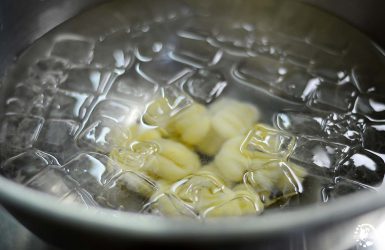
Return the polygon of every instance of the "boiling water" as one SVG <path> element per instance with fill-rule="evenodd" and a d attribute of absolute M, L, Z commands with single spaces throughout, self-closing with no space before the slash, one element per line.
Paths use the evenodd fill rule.
<path fill-rule="evenodd" d="M 128 122 L 136 120 L 143 112 L 146 104 L 166 88 L 184 83 L 183 88 L 174 88 L 177 96 L 205 104 L 215 102 L 218 97 L 230 97 L 254 104 L 262 113 L 262 122 L 272 125 L 284 134 L 289 133 L 296 139 L 296 145 L 288 154 L 288 160 L 306 168 L 309 175 L 304 182 L 304 191 L 284 206 L 289 207 L 333 200 L 340 196 L 362 190 L 381 191 L 385 169 L 385 60 L 383 52 L 362 34 L 335 18 L 306 5 L 269 0 L 265 1 L 214 1 L 207 3 L 172 1 L 126 1 L 110 3 L 84 13 L 61 25 L 30 46 L 17 60 L 8 73 L 3 90 L 7 95 L 0 133 L 2 174 L 29 187 L 58 196 L 65 201 L 139 212 L 148 201 L 135 193 L 139 187 L 149 193 L 157 189 L 151 180 L 136 174 L 124 172 L 108 158 L 111 141 L 109 135 Z M 115 183 L 123 176 L 132 183 L 124 190 Z"/>

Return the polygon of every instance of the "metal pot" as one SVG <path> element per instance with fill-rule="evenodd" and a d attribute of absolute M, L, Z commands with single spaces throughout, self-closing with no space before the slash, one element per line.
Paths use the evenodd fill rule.
<path fill-rule="evenodd" d="M 210 248 L 279 249 L 349 249 L 353 247 L 361 247 L 355 243 L 363 244 L 372 238 L 361 239 L 356 230 L 381 231 L 379 216 L 384 217 L 385 200 L 383 196 L 384 189 L 375 194 L 361 193 L 342 198 L 328 205 L 314 205 L 275 214 L 269 214 L 256 218 L 221 219 L 205 224 L 192 221 L 169 219 L 137 214 L 95 209 L 85 209 L 76 205 L 63 205 L 50 196 L 31 190 L 0 177 L 0 200 L 2 205 L 22 223 L 39 237 L 58 246 L 74 248 L 134 248 L 161 247 Z M 61 1 L 57 0 L 45 1 L 32 0 L 27 2 L 5 0 L 0 3 L 0 76 L 4 73 L 6 67 L 18 53 L 35 40 L 54 27 L 78 13 L 103 0 Z M 382 13 L 385 3 L 379 0 L 364 1 L 325 1 L 309 0 L 308 2 L 326 9 L 350 22 L 374 39 L 380 46 L 385 46 L 385 35 L 381 26 L 385 21 L 385 17 Z M 221 5 L 225 10 L 230 1 L 224 1 Z M 243 1 L 239 0 L 235 3 L 241 5 Z M 381 242 L 374 242 L 380 247 Z"/>

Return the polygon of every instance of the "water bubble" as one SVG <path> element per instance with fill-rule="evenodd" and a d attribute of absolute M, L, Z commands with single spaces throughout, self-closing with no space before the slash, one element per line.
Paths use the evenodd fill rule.
<path fill-rule="evenodd" d="M 291 111 L 286 112 L 278 113 L 275 118 L 275 124 L 278 128 L 297 135 L 302 135 L 321 136 L 323 135 L 322 130 L 323 123 L 324 121 L 324 117 L 316 115 L 311 113 Z"/>
<path fill-rule="evenodd" d="M 300 137 L 298 140 L 292 153 L 289 157 L 289 161 L 305 167 L 308 171 L 308 173 L 313 175 L 320 176 L 333 176 L 334 174 L 335 168 L 340 162 L 346 158 L 349 151 L 349 147 L 345 145 L 331 142 L 321 139 L 317 138 L 305 137 Z"/>
<path fill-rule="evenodd" d="M 66 163 L 63 167 L 64 171 L 73 179 L 85 190 L 92 195 L 96 195 L 100 194 L 106 184 L 113 178 L 119 175 L 122 171 L 120 167 L 116 163 L 106 156 L 102 154 L 96 153 L 90 152 L 92 153 L 82 153 L 72 159 Z"/>
<path fill-rule="evenodd" d="M 308 87 L 309 83 L 314 78 L 302 70 L 298 70 L 292 71 L 287 73 L 286 67 L 282 69 L 285 69 L 280 72 L 279 70 L 279 74 L 284 76 L 282 76 L 277 83 L 271 85 L 273 94 L 275 94 L 291 100 L 301 102 L 307 99 L 307 95 L 306 91 Z"/>
<path fill-rule="evenodd" d="M 34 79 L 40 84 L 55 87 L 63 81 L 66 77 L 65 71 L 68 66 L 68 62 L 54 58 L 45 58 L 43 59 L 39 59 L 34 65 L 30 67 L 29 71 L 29 75 Z"/>
<path fill-rule="evenodd" d="M 107 71 L 90 68 L 75 68 L 77 69 L 72 69 L 67 72 L 67 77 L 65 81 L 60 85 L 60 88 L 67 91 L 72 91 L 78 93 L 93 93 L 100 92 L 104 87 L 108 81 L 111 77 L 112 73 Z"/>
<path fill-rule="evenodd" d="M 0 169 L 2 175 L 15 181 L 19 183 L 25 183 L 41 172 L 44 169 L 49 166 L 55 166 L 59 167 L 60 165 L 56 158 L 51 155 L 36 149 L 31 149 L 20 154 L 12 157 L 6 160 L 2 165 Z"/>
<path fill-rule="evenodd" d="M 50 118 L 55 118 L 62 119 L 60 118 L 69 119 L 81 119 L 84 117 L 87 108 L 90 104 L 93 98 L 93 95 L 79 93 L 70 91 L 60 90 L 53 98 L 49 111 L 48 116 Z"/>
<path fill-rule="evenodd" d="M 149 28 L 150 32 L 142 33 L 130 40 L 130 42 L 134 44 L 134 53 L 137 59 L 144 62 L 148 62 L 152 60 L 160 54 L 165 47 L 163 45 L 166 41 L 166 36 L 168 40 L 173 40 L 173 34 L 168 32 L 167 26 L 163 24 L 159 23 L 160 24 L 153 25 Z"/>
<path fill-rule="evenodd" d="M 380 97 L 373 95 L 368 96 L 364 95 L 361 95 L 357 97 L 353 107 L 352 112 L 364 115 L 370 118 L 375 120 L 378 119 L 383 119 L 385 112 L 385 98 Z"/>
<path fill-rule="evenodd" d="M 339 85 L 334 83 L 328 82 L 321 82 L 316 88 L 309 98 L 308 106 L 317 110 L 336 111 L 340 111 L 344 112 L 348 111 L 352 109 L 354 104 L 355 98 L 357 94 L 356 89 L 350 83 Z"/>
<path fill-rule="evenodd" d="M 301 102 L 307 99 L 309 94 L 309 89 L 313 84 L 313 77 L 301 68 L 292 64 L 290 64 L 274 59 L 263 56 L 259 56 L 255 58 L 249 58 L 241 60 L 235 67 L 234 72 L 235 77 L 252 85 L 270 92 L 276 95 L 292 101 Z"/>
<path fill-rule="evenodd" d="M 281 76 L 278 71 L 281 65 L 278 61 L 265 57 L 260 56 L 255 58 L 248 58 L 240 61 L 240 62 L 236 67 L 235 71 L 235 75 L 241 79 L 246 81 L 258 84 L 262 87 L 267 84 L 269 85 L 277 83 L 280 79 Z"/>
<path fill-rule="evenodd" d="M 107 153 L 112 149 L 114 140 L 118 138 L 129 138 L 130 134 L 127 128 L 136 123 L 140 119 L 141 107 L 134 103 L 128 103 L 124 104 L 110 100 L 99 102 L 90 114 L 84 128 L 77 139 L 80 146 L 88 146 L 94 149 Z"/>
<path fill-rule="evenodd" d="M 276 60 L 281 60 L 284 55 L 283 45 L 281 42 L 283 38 L 282 37 L 278 37 L 273 33 L 269 32 L 257 31 L 256 30 L 255 35 L 256 40 L 250 46 L 250 48 L 248 48 L 248 55 L 255 56 L 262 56 L 270 58 Z"/>
<path fill-rule="evenodd" d="M 151 142 L 146 142 L 138 141 L 128 142 L 128 140 L 124 141 L 112 147 L 112 149 L 110 152 L 110 157 L 119 163 L 123 166 L 129 169 L 139 169 L 143 167 L 151 157 L 156 155 L 159 150 L 159 145 L 155 143 Z"/>
<path fill-rule="evenodd" d="M 43 116 L 47 110 L 52 100 L 53 92 L 49 89 L 42 88 L 39 86 L 35 85 L 35 81 L 27 80 L 24 82 L 22 82 L 16 85 L 11 96 L 7 99 L 6 104 L 6 113 L 12 113 L 25 114 L 37 116 Z"/>
<path fill-rule="evenodd" d="M 64 152 L 70 149 L 73 143 L 73 138 L 76 132 L 79 127 L 78 123 L 72 120 L 52 119 L 47 119 L 44 124 L 38 138 L 36 147 L 44 151 L 49 152 L 58 152 L 56 153 Z"/>
<path fill-rule="evenodd" d="M 361 183 L 366 185 L 375 186 L 382 184 L 385 172 L 385 164 L 382 158 L 375 154 L 368 151 L 364 149 L 360 148 L 361 149 L 354 150 L 339 166 L 337 170 L 339 176 Z"/>
<path fill-rule="evenodd" d="M 197 68 L 201 68 L 212 65 L 216 64 L 220 59 L 222 55 L 222 52 L 205 41 L 198 40 L 187 38 L 179 38 L 174 42 L 173 46 L 176 48 L 170 53 L 170 57 L 174 60 Z"/>
<path fill-rule="evenodd" d="M 77 35 L 62 35 L 56 38 L 50 54 L 54 57 L 58 57 L 69 61 L 75 64 L 89 64 L 92 59 L 94 44 L 89 40 Z"/>
<path fill-rule="evenodd" d="M 143 212 L 148 213 L 165 216 L 169 216 L 189 218 L 193 218 L 198 219 L 196 212 L 192 208 L 188 206 L 175 196 L 171 194 L 162 193 L 157 195 L 153 196 L 150 202 L 144 206 Z"/>
<path fill-rule="evenodd" d="M 113 140 L 114 142 L 114 135 L 118 134 L 122 137 L 128 139 L 128 135 L 123 131 L 121 129 L 118 125 L 110 120 L 101 118 L 93 123 L 89 123 L 79 136 L 77 142 L 80 148 L 85 148 L 89 147 L 96 150 L 101 152 L 108 153 L 112 149 L 114 145 Z"/>
<path fill-rule="evenodd" d="M 171 188 L 172 193 L 176 195 L 182 201 L 189 206 L 193 208 L 197 211 L 204 211 L 214 203 L 216 203 L 227 196 L 230 191 L 217 179 L 209 175 L 193 175 L 179 181 L 174 184 Z"/>
<path fill-rule="evenodd" d="M 25 185 L 36 190 L 53 195 L 59 197 L 63 197 L 68 195 L 75 188 L 77 184 L 72 179 L 68 178 L 66 174 L 63 170 L 55 168 L 47 167 L 28 181 Z"/>
<path fill-rule="evenodd" d="M 325 119 L 324 128 L 323 128 L 325 136 L 329 139 L 333 141 L 347 144 L 352 146 L 355 145 L 360 145 L 362 142 L 362 135 L 364 128 L 366 125 L 366 118 L 356 115 L 344 114 L 330 113 Z"/>
<path fill-rule="evenodd" d="M 164 126 L 168 120 L 173 116 L 192 105 L 192 99 L 184 93 L 181 88 L 172 84 L 161 88 L 160 94 L 160 98 L 150 103 L 147 108 L 143 116 L 143 120 L 146 124 L 158 126 Z"/>
<path fill-rule="evenodd" d="M 227 83 L 222 75 L 222 74 L 213 71 L 205 70 L 199 70 L 193 73 L 184 83 L 183 86 L 186 92 L 196 100 L 207 104 L 210 103 L 220 96 L 223 91 L 227 85 Z"/>
<path fill-rule="evenodd" d="M 117 99 L 121 101 L 125 101 L 129 100 L 141 102 L 146 103 L 153 98 L 159 87 L 155 82 L 149 81 L 142 77 L 134 70 L 129 70 L 121 75 L 114 81 L 112 86 L 108 93 L 108 98 Z"/>
<path fill-rule="evenodd" d="M 218 26 L 213 28 L 213 38 L 209 39 L 210 44 L 212 44 L 217 47 L 224 49 L 228 53 L 240 56 L 247 55 L 248 48 L 254 43 L 255 37 L 253 33 L 244 29 L 240 23 L 234 23 L 230 24 L 226 22 Z"/>
<path fill-rule="evenodd" d="M 0 142 L 7 145 L 12 148 L 22 149 L 26 149 L 32 147 L 38 137 L 44 122 L 44 118 L 36 116 L 21 115 L 15 114 L 10 114 L 5 116 L 3 120 L 1 125 L 0 136 Z"/>
<path fill-rule="evenodd" d="M 385 140 L 384 142 L 385 134 L 385 124 L 381 122 L 369 122 L 365 127 L 363 133 L 363 143 L 364 147 L 375 152 L 384 153 L 385 153 Z"/>
<path fill-rule="evenodd" d="M 302 41 L 290 40 L 291 41 L 286 41 L 282 42 L 282 45 L 280 45 L 282 48 L 282 54 L 285 60 L 290 63 L 306 68 L 308 68 L 313 61 L 317 53 L 319 53 L 319 50 L 313 46 Z"/>
<path fill-rule="evenodd" d="M 178 62 L 172 60 L 167 56 L 162 56 L 153 60 L 149 62 L 144 63 L 140 63 L 136 65 L 136 70 L 142 77 L 151 82 L 162 85 L 169 84 L 175 81 L 183 76 L 190 71 L 189 67 Z"/>
<path fill-rule="evenodd" d="M 296 194 L 304 192 L 302 184 L 303 179 L 306 173 L 303 169 L 294 165 L 290 165 L 287 163 L 279 161 L 270 161 L 258 169 L 246 172 L 243 180 L 245 184 L 253 189 L 260 195 L 263 202 L 267 204 L 273 203 L 281 199 L 287 199 Z"/>
<path fill-rule="evenodd" d="M 156 192 L 157 188 L 154 182 L 143 175 L 132 172 L 125 172 L 111 180 L 105 188 L 96 198 L 99 204 L 105 207 L 126 211 L 133 211 L 137 212 L 141 211 L 144 205 L 147 204 L 151 196 Z"/>
<path fill-rule="evenodd" d="M 92 63 L 98 67 L 109 68 L 128 68 L 132 64 L 134 60 L 133 51 L 129 45 L 130 38 L 129 34 L 125 31 L 119 31 L 107 36 L 100 42 L 95 45 L 94 53 L 94 57 Z"/>
<path fill-rule="evenodd" d="M 241 152 L 247 156 L 254 158 L 258 158 L 262 155 L 269 155 L 269 157 L 273 157 L 284 158 L 288 156 L 291 152 L 295 144 L 295 138 L 289 134 L 268 127 L 263 125 L 255 125 L 253 129 L 247 135 L 241 146 Z"/>
<path fill-rule="evenodd" d="M 376 190 L 367 185 L 361 184 L 359 182 L 353 181 L 339 177 L 337 177 L 332 183 L 324 187 L 321 191 L 323 202 L 327 202 L 335 200 L 339 198 L 340 197 L 355 193 L 359 191 L 370 191 L 374 192 Z"/>
<path fill-rule="evenodd" d="M 312 59 L 311 63 L 308 68 L 309 72 L 314 75 L 321 78 L 334 83 L 337 82 L 347 76 L 348 76 L 348 67 L 341 57 L 332 55 L 321 51 L 317 51 L 317 52 Z"/>

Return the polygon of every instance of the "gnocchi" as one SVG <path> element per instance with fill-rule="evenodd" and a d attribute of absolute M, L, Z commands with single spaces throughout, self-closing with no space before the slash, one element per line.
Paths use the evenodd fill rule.
<path fill-rule="evenodd" d="M 168 102 L 164 99 L 156 100 L 148 107 L 143 119 L 149 127 L 144 130 L 139 124 L 128 128 L 130 137 L 116 139 L 116 147 L 110 153 L 111 158 L 117 161 L 127 169 L 138 171 L 154 181 L 158 187 L 150 196 L 147 208 L 152 212 L 168 216 L 184 216 L 196 218 L 207 218 L 225 216 L 256 215 L 262 213 L 265 206 L 269 206 L 281 198 L 288 198 L 302 191 L 302 184 L 307 172 L 301 167 L 287 162 L 284 152 L 284 146 L 292 147 L 295 142 L 290 135 L 284 134 L 266 125 L 256 123 L 261 115 L 253 105 L 230 99 L 222 99 L 207 107 L 197 103 L 193 103 L 173 115 Z M 133 167 L 132 161 L 140 159 L 144 160 L 139 167 Z M 282 147 L 281 142 L 286 142 Z M 138 158 L 131 159 L 134 155 Z"/>

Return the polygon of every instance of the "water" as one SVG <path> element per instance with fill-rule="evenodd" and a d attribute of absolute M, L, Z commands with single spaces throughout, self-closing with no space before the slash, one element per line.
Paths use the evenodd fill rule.
<path fill-rule="evenodd" d="M 211 216 L 258 214 L 272 206 L 286 208 L 321 202 L 331 202 L 341 196 L 363 190 L 376 191 L 382 185 L 385 171 L 385 94 L 385 62 L 384 53 L 367 38 L 343 22 L 316 9 L 302 4 L 277 1 L 212 2 L 206 4 L 189 1 L 185 3 L 170 0 L 160 3 L 137 1 L 119 1 L 100 6 L 72 19 L 50 32 L 27 48 L 10 68 L 4 84 L 9 99 L 5 100 L 0 129 L 1 175 L 24 185 L 57 196 L 64 202 L 73 202 L 121 210 L 204 219 Z M 177 139 L 187 146 L 174 146 L 167 138 Z M 253 125 L 257 121 L 264 124 Z"/>

